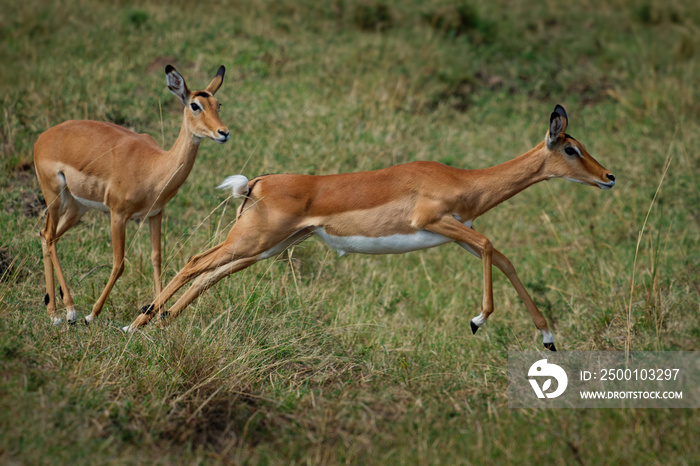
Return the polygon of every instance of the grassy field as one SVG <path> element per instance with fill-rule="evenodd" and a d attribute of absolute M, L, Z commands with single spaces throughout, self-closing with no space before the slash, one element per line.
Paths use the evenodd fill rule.
<path fill-rule="evenodd" d="M 315 239 L 223 281 L 199 299 L 168 329 L 149 328 L 129 338 L 119 332 L 154 295 L 147 225 L 129 223 L 125 271 L 93 326 L 51 326 L 43 304 L 45 285 L 38 232 L 43 225 L 43 202 L 32 164 L 32 146 L 40 133 L 63 120 L 81 118 L 110 121 L 151 135 L 169 149 L 181 124 L 181 102 L 167 91 L 163 67 L 171 62 L 194 88 L 206 85 L 222 63 L 228 71 L 218 95 L 232 138 L 225 146 L 204 140 L 190 177 L 165 212 L 164 280 L 168 282 L 192 255 L 223 239 L 235 217 L 235 204 L 213 188 L 225 175 L 288 172 L 323 174 L 373 169 L 416 160 L 432 160 L 468 169 L 496 165 L 528 150 L 544 139 L 553 105 L 561 103 L 569 113 L 569 132 L 618 178 L 611 192 L 559 180 L 538 184 L 480 218 L 474 225 L 508 256 L 553 329 L 560 350 L 698 351 L 700 294 L 700 4 L 694 1 L 590 0 L 581 2 L 331 1 L 258 0 L 204 4 L 187 0 L 172 3 L 24 0 L 5 5 L 0 16 L 0 205 L 0 462 L 7 464 L 341 463 L 476 464 L 690 464 L 698 462 L 698 412 L 691 410 L 508 410 L 507 351 L 540 349 L 541 340 L 515 290 L 500 272 L 494 271 L 495 312 L 475 337 L 468 326 L 481 304 L 481 262 L 454 245 L 398 256 L 339 257 Z M 107 216 L 92 211 L 60 241 L 58 249 L 81 316 L 88 313 L 110 275 L 111 249 Z"/>

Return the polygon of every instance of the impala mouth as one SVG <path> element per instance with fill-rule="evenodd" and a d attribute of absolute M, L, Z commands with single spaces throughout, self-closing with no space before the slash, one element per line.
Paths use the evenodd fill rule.
<path fill-rule="evenodd" d="M 613 188 L 614 184 L 615 186 L 615 181 L 611 181 L 608 183 L 603 183 L 599 181 L 595 181 L 595 182 L 600 189 L 607 190 Z"/>
<path fill-rule="evenodd" d="M 215 141 L 218 143 L 222 144 L 226 142 L 230 139 L 230 131 L 227 130 L 229 129 L 218 129 L 217 131 L 212 133 L 210 137 Z"/>

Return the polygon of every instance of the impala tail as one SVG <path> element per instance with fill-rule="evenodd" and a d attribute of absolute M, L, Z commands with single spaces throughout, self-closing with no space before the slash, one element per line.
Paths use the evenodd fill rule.
<path fill-rule="evenodd" d="M 234 198 L 244 197 L 249 194 L 249 189 L 248 185 L 249 181 L 245 176 L 241 175 L 234 175 L 226 178 L 222 182 L 217 188 L 224 190 L 231 189 Z"/>

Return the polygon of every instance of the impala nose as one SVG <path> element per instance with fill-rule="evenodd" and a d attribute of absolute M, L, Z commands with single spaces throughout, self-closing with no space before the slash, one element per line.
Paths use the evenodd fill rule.
<path fill-rule="evenodd" d="M 223 141 L 221 142 L 224 142 L 228 140 L 230 136 L 230 132 L 226 129 L 225 130 L 221 129 L 217 130 L 217 132 L 219 135 L 223 137 Z"/>
<path fill-rule="evenodd" d="M 612 173 L 608 173 L 607 175 L 606 173 L 606 176 L 609 180 L 613 182 L 615 181 L 615 177 Z"/>

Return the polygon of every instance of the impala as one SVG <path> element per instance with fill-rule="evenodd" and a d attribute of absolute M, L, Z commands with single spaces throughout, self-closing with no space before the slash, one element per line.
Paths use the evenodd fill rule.
<path fill-rule="evenodd" d="M 555 351 L 554 340 L 546 321 L 521 283 L 511 262 L 482 235 L 472 228 L 473 220 L 534 183 L 557 177 L 605 189 L 614 187 L 616 177 L 590 156 L 581 144 L 565 132 L 568 122 L 565 109 L 557 105 L 551 115 L 549 129 L 544 141 L 523 155 L 497 166 L 476 170 L 464 170 L 432 162 L 415 162 L 369 172 L 320 176 L 286 174 L 262 176 L 249 181 L 242 175 L 227 178 L 220 187 L 231 188 L 235 197 L 246 197 L 237 214 L 237 220 L 224 242 L 192 258 L 157 297 L 124 331 L 133 331 L 149 322 L 157 312 L 163 322 L 169 322 L 204 291 L 226 276 L 279 253 L 315 234 L 338 253 L 388 254 L 414 251 L 454 242 L 483 260 L 483 296 L 481 313 L 470 321 L 473 334 L 484 324 L 494 309 L 492 291 L 492 262 L 507 276 L 523 301 L 536 326 L 542 333 L 545 347 Z M 194 279 L 194 283 L 167 312 L 163 305 L 183 286 Z"/>
<path fill-rule="evenodd" d="M 151 136 L 133 132 L 111 123 L 92 121 L 67 121 L 51 128 L 40 135 L 34 147 L 34 160 L 37 177 L 47 205 L 45 226 L 40 234 L 43 254 L 47 293 L 45 299 L 48 314 L 55 325 L 63 321 L 57 315 L 53 272 L 55 267 L 68 322 L 73 323 L 77 317 L 74 303 L 58 258 L 56 243 L 63 234 L 76 224 L 86 211 L 94 209 L 110 212 L 113 265 L 108 282 L 85 322 L 90 323 L 98 316 L 113 286 L 124 270 L 125 227 L 129 219 L 148 219 L 156 294 L 161 293 L 161 228 L 163 208 L 175 195 L 188 176 L 193 166 L 200 141 L 205 137 L 221 143 L 228 141 L 230 133 L 219 117 L 219 104 L 214 95 L 223 82 L 225 68 L 221 66 L 216 75 L 204 91 L 190 91 L 181 75 L 171 65 L 167 65 L 165 71 L 168 88 L 184 103 L 183 121 L 179 135 L 170 151 L 162 150 Z"/>

